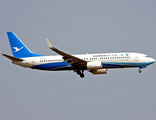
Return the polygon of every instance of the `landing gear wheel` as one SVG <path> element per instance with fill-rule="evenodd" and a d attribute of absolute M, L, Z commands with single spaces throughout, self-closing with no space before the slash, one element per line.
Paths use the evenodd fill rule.
<path fill-rule="evenodd" d="M 81 78 L 84 78 L 84 74 L 82 72 L 80 75 Z"/>
<path fill-rule="evenodd" d="M 139 68 L 138 72 L 141 73 L 142 72 Z"/>
<path fill-rule="evenodd" d="M 80 75 L 81 73 L 80 69 L 79 71 L 78 69 L 77 74 Z"/>
<path fill-rule="evenodd" d="M 82 70 L 77 70 L 76 73 L 82 78 L 84 78 L 85 74 L 84 76 L 84 70 L 80 71 Z"/>

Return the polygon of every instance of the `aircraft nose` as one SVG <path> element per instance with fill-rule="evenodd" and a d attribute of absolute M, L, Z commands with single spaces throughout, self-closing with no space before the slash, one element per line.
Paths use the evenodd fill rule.
<path fill-rule="evenodd" d="M 155 59 L 151 58 L 153 59 L 153 62 L 155 62 Z"/>
<path fill-rule="evenodd" d="M 150 62 L 154 63 L 155 61 L 155 59 L 151 58 L 150 57 Z"/>

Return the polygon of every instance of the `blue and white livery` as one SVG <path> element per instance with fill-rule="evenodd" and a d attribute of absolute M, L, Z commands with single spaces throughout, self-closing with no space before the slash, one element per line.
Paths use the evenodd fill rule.
<path fill-rule="evenodd" d="M 50 49 L 59 54 L 60 55 L 52 56 L 46 56 L 38 54 L 31 52 L 17 36 L 12 32 L 7 32 L 8 37 L 13 55 L 13 56 L 2 54 L 4 56 L 11 60 L 13 64 L 15 64 L 24 67 L 35 69 L 52 71 L 67 70 L 72 70 L 78 74 L 82 79 L 84 76 L 84 71 L 87 70 L 93 74 L 105 74 L 107 73 L 107 69 L 114 68 L 127 68 L 138 67 L 139 69 L 139 73 L 141 73 L 140 69 L 145 68 L 149 65 L 154 63 L 155 61 L 154 59 L 144 54 L 138 53 L 129 53 L 125 52 L 121 53 L 105 53 L 93 54 L 89 54 L 71 55 L 55 48 L 49 41 L 50 40 L 46 39 L 49 47 Z"/>

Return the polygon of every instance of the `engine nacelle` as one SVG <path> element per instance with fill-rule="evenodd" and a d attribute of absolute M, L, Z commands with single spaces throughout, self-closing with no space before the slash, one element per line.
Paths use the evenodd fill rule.
<path fill-rule="evenodd" d="M 101 69 L 102 67 L 102 63 L 99 61 L 96 61 L 92 62 L 88 62 L 87 65 L 87 69 L 91 70 L 96 69 Z"/>
<path fill-rule="evenodd" d="M 92 70 L 91 73 L 94 74 L 107 74 L 107 69 L 95 69 L 97 70 Z"/>

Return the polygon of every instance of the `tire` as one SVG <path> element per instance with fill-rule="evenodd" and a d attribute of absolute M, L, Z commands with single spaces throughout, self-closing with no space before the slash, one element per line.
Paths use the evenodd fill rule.
<path fill-rule="evenodd" d="M 84 74 L 83 73 L 79 75 L 81 76 L 79 77 L 84 78 Z"/>

